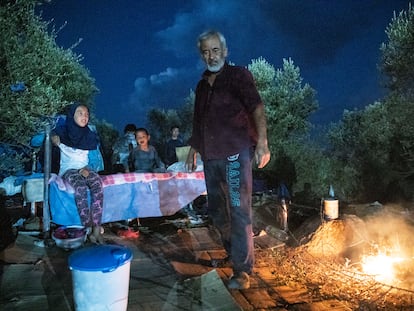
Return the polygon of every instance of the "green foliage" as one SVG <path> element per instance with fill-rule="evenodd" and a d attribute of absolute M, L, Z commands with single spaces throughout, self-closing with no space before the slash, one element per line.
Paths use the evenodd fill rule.
<path fill-rule="evenodd" d="M 333 185 L 337 195 L 341 192 L 344 192 L 340 188 L 341 183 L 335 178 L 335 160 L 331 157 L 327 157 L 323 150 L 320 146 L 315 144 L 306 137 L 300 139 L 292 140 L 287 144 L 285 146 L 286 152 L 295 164 L 296 182 L 294 186 L 294 192 L 298 192 L 301 191 L 306 183 L 310 184 L 316 197 L 322 198 L 327 196 L 329 185 Z"/>
<path fill-rule="evenodd" d="M 390 161 L 389 165 L 393 173 L 393 181 L 390 188 L 394 192 L 401 192 L 406 197 L 411 198 L 414 193 L 412 189 L 414 185 L 414 124 L 412 121 L 412 116 L 414 112 L 414 56 L 412 52 L 414 48 L 414 11 L 410 3 L 408 10 L 395 14 L 386 30 L 388 41 L 382 44 L 381 49 L 382 55 L 380 69 L 387 77 L 388 87 L 390 91 L 389 95 L 385 98 L 384 102 L 387 108 L 387 118 L 391 127 L 392 135 L 390 139 Z"/>
<path fill-rule="evenodd" d="M 382 44 L 381 48 L 382 56 L 380 67 L 383 73 L 387 75 L 390 92 L 385 101 L 388 109 L 388 118 L 391 125 L 393 134 L 391 156 L 393 161 L 392 166 L 398 176 L 403 180 L 409 181 L 414 179 L 414 124 L 412 121 L 412 116 L 414 112 L 414 55 L 412 52 L 414 49 L 414 11 L 410 3 L 407 11 L 403 11 L 396 15 L 395 13 L 393 18 L 386 30 L 388 38 L 388 42 Z"/>
<path fill-rule="evenodd" d="M 248 67 L 249 71 L 251 72 L 254 77 L 257 89 L 259 90 L 262 98 L 266 103 L 266 98 L 270 98 L 271 94 L 269 91 L 271 91 L 275 81 L 276 71 L 274 67 L 263 58 L 259 57 L 258 59 L 253 59 Z"/>
<path fill-rule="evenodd" d="M 337 170 L 336 178 L 342 180 L 341 184 L 344 190 L 344 193 L 347 198 L 384 199 L 378 195 L 385 192 L 393 179 L 393 174 L 390 165 L 390 152 L 391 146 L 392 128 L 387 118 L 388 113 L 387 108 L 383 103 L 377 102 L 364 108 L 364 110 L 344 111 L 343 118 L 339 123 L 332 126 L 328 134 L 331 144 L 330 155 L 337 160 L 336 172 Z"/>
<path fill-rule="evenodd" d="M 413 194 L 414 178 L 414 124 L 411 119 L 414 112 L 414 56 L 412 52 L 414 48 L 414 11 L 410 5 L 408 10 L 395 14 L 385 31 L 389 40 L 381 45 L 381 58 L 379 68 L 386 77 L 387 86 L 390 92 L 382 101 L 369 105 L 362 110 L 345 111 L 340 123 L 332 126 L 329 135 L 331 147 L 328 154 L 336 160 L 335 169 L 337 180 L 341 180 L 341 185 L 345 190 L 346 196 L 358 199 L 373 200 L 394 200 L 398 198 L 411 199 Z"/>
<path fill-rule="evenodd" d="M 180 134 L 184 141 L 185 142 L 190 138 L 192 131 L 192 121 L 194 110 L 195 94 L 193 90 L 191 90 L 189 95 L 185 98 L 184 103 L 183 105 L 178 108 L 178 112 L 179 121 L 178 125 L 180 126 Z"/>
<path fill-rule="evenodd" d="M 81 58 L 77 56 L 70 50 L 65 50 L 57 46 L 55 42 L 55 33 L 49 34 L 47 30 L 48 24 L 40 19 L 34 12 L 36 1 L 26 0 L 0 6 L 0 58 L 1 70 L 0 93 L 0 112 L 1 140 L 11 140 L 16 139 L 16 133 L 21 133 L 18 137 L 19 142 L 26 143 L 28 138 L 39 130 L 39 124 L 44 116 L 52 116 L 71 101 L 78 100 L 90 104 L 92 97 L 97 90 L 87 70 L 80 64 Z M 26 89 L 20 92 L 13 92 L 9 86 L 19 82 L 24 82 Z"/>
<path fill-rule="evenodd" d="M 329 134 L 332 146 L 335 151 L 334 155 L 338 158 L 345 161 L 357 161 L 363 159 L 368 159 L 368 161 L 375 159 L 384 163 L 388 162 L 390 158 L 383 152 L 389 150 L 390 138 L 392 134 L 390 125 L 387 119 L 387 108 L 382 102 L 377 102 L 367 106 L 361 111 L 356 110 L 352 111 L 345 110 L 341 121 L 332 127 Z M 366 149 L 372 151 L 368 154 Z M 351 154 L 348 150 L 352 150 Z"/>
<path fill-rule="evenodd" d="M 393 170 L 395 177 L 395 182 L 402 189 L 410 188 L 409 192 L 404 190 L 403 192 L 405 196 L 409 197 L 413 195 L 414 177 L 414 124 L 412 121 L 412 117 L 414 114 L 414 104 L 413 99 L 409 99 L 405 96 L 393 92 L 386 98 L 386 102 L 388 111 L 388 118 L 392 131 L 392 136 L 390 140 L 391 147 L 390 150 L 390 166 Z"/>
<path fill-rule="evenodd" d="M 301 146 L 295 143 L 303 138 L 308 132 L 310 128 L 310 123 L 308 119 L 311 113 L 315 111 L 319 107 L 315 98 L 315 91 L 307 84 L 303 84 L 303 80 L 300 75 L 300 69 L 294 65 L 293 61 L 284 59 L 282 69 L 276 69 L 263 58 L 260 58 L 252 61 L 248 68 L 253 75 L 259 92 L 266 108 L 269 147 L 271 151 L 272 157 L 271 162 L 266 169 L 274 171 L 279 181 L 283 181 L 288 187 L 291 192 L 296 183 L 302 184 L 306 181 L 302 178 L 305 171 L 307 176 L 315 176 L 319 174 L 316 170 L 324 168 L 316 166 L 306 167 L 302 155 L 306 154 L 299 151 Z M 302 170 L 299 172 L 298 166 Z M 315 184 L 315 180 L 311 183 Z"/>
<path fill-rule="evenodd" d="M 171 109 L 167 110 L 155 108 L 150 110 L 147 114 L 147 126 L 151 136 L 151 144 L 155 147 L 162 158 L 164 157 L 164 145 L 171 135 L 170 127 L 178 125 L 180 129 L 180 135 L 186 143 L 192 132 L 192 122 L 195 93 L 191 90 L 189 96 L 184 101 L 183 105 L 176 109 Z"/>
<path fill-rule="evenodd" d="M 111 167 L 112 165 L 111 161 L 112 153 L 112 147 L 120 136 L 119 132 L 115 129 L 113 125 L 109 123 L 104 120 L 94 120 L 93 123 L 96 127 L 100 139 L 101 145 L 101 150 L 103 154 L 105 171 L 111 171 Z"/>
<path fill-rule="evenodd" d="M 414 46 L 414 11 L 410 3 L 408 10 L 400 12 L 397 16 L 394 12 L 394 16 L 391 22 L 386 29 L 386 33 L 388 37 L 388 42 L 382 44 L 381 49 L 382 55 L 380 69 L 388 78 L 388 87 L 392 90 L 396 90 L 402 95 L 409 95 L 409 97 L 413 97 L 414 77 L 414 56 L 413 52 Z"/>
<path fill-rule="evenodd" d="M 71 50 L 65 50 L 57 46 L 55 40 L 56 34 L 54 30 L 50 34 L 47 28 L 49 24 L 43 21 L 35 13 L 35 7 L 42 2 L 31 0 L 21 0 L 19 1 L 9 1 L 0 5 L 0 141 L 15 144 L 19 143 L 28 144 L 30 137 L 43 129 L 48 117 L 52 116 L 59 112 L 71 101 L 81 101 L 89 105 L 97 89 L 87 70 L 80 63 L 82 59 Z M 17 83 L 24 83 L 25 89 L 20 91 L 14 91 L 10 88 Z"/>
<path fill-rule="evenodd" d="M 308 119 L 311 113 L 317 110 L 318 106 L 315 96 L 315 91 L 307 84 L 303 84 L 303 80 L 300 75 L 300 69 L 296 67 L 291 59 L 287 60 L 283 59 L 283 69 L 276 69 L 263 58 L 260 58 L 251 62 L 248 68 L 252 73 L 255 79 L 258 89 L 266 108 L 269 142 L 271 150 L 274 154 L 284 146 L 289 139 L 297 135 L 307 133 L 310 127 Z"/>
<path fill-rule="evenodd" d="M 28 158 L 23 155 L 19 154 L 8 154 L 5 152 L 1 152 L 0 155 L 0 175 L 4 175 L 2 174 L 8 172 L 11 174 L 17 174 L 15 173 L 20 172 L 24 171 L 24 164 L 28 162 L 29 160 Z M 12 146 L 7 146 L 10 147 L 14 147 Z"/>

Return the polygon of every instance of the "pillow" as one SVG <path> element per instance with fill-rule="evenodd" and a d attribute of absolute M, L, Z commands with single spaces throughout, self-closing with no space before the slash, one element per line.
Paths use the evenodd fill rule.
<path fill-rule="evenodd" d="M 178 161 L 179 162 L 185 162 L 187 158 L 188 153 L 191 147 L 192 146 L 185 146 L 181 147 L 176 147 L 176 153 Z"/>

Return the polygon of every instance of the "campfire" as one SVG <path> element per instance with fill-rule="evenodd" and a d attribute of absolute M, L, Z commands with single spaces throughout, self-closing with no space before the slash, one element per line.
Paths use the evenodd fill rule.
<path fill-rule="evenodd" d="M 325 222 L 312 234 L 310 240 L 301 246 L 314 257 L 341 261 L 342 257 L 345 261 L 345 269 L 354 269 L 360 279 L 370 279 L 380 284 L 407 290 L 414 290 L 414 261 L 411 238 L 414 232 L 413 227 L 394 215 L 386 214 L 381 214 L 369 219 L 364 220 L 352 215 L 343 215 L 341 220 Z"/>
<path fill-rule="evenodd" d="M 400 217 L 399 221 L 397 216 L 392 217 L 390 214 L 386 215 L 382 214 L 381 216 L 377 217 L 373 223 L 369 224 L 367 222 L 367 227 L 371 233 L 371 250 L 368 252 L 366 248 L 361 257 L 361 267 L 364 274 L 371 276 L 378 282 L 391 286 L 413 290 L 414 264 L 411 238 L 413 233 L 413 226 Z M 383 219 L 387 220 L 385 223 Z"/>
<path fill-rule="evenodd" d="M 407 259 L 396 253 L 381 252 L 375 255 L 364 255 L 362 259 L 362 269 L 365 274 L 373 276 L 376 281 L 390 285 L 397 285 L 401 282 L 398 278 L 398 274 L 401 270 L 401 266 L 403 262 L 407 261 Z"/>
<path fill-rule="evenodd" d="M 276 250 L 269 250 L 257 256 L 258 263 L 262 261 L 266 263 L 274 262 L 274 274 L 282 285 L 289 284 L 298 288 L 304 286 L 315 295 L 316 299 L 336 299 L 340 301 L 346 301 L 351 310 L 385 310 L 390 311 L 413 310 L 414 300 L 414 249 L 412 245 L 412 238 L 414 234 L 414 212 L 408 213 L 397 205 L 378 206 L 364 205 L 355 205 L 343 210 L 339 218 L 327 221 L 316 215 L 308 217 L 299 227 L 292 230 L 293 226 L 289 226 L 290 239 L 287 243 L 288 247 Z M 265 209 L 261 207 L 259 211 L 264 214 Z M 258 211 L 256 215 L 262 216 Z"/>

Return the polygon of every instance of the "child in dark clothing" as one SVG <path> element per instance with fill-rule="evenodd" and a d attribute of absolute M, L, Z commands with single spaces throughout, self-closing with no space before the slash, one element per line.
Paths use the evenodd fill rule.
<path fill-rule="evenodd" d="M 176 150 L 177 147 L 181 147 L 185 146 L 183 141 L 179 136 L 180 132 L 179 131 L 179 127 L 175 125 L 170 128 L 171 135 L 170 139 L 167 142 L 165 148 L 165 161 L 167 166 L 169 166 L 178 161 Z"/>
<path fill-rule="evenodd" d="M 151 145 L 149 145 L 150 136 L 148 132 L 145 128 L 138 128 L 135 133 L 136 140 L 138 144 L 137 147 L 132 150 L 130 157 L 132 162 L 134 166 L 134 171 L 139 173 L 148 172 L 158 173 L 162 173 L 166 171 L 165 164 L 161 160 L 155 148 Z"/>
<path fill-rule="evenodd" d="M 161 160 L 155 148 L 151 145 L 149 145 L 150 136 L 148 131 L 144 128 L 138 128 L 135 133 L 135 137 L 137 142 L 137 146 L 131 152 L 130 157 L 130 161 L 133 165 L 135 173 L 162 173 L 167 171 L 164 164 Z M 130 222 L 134 226 L 136 225 L 140 226 L 139 218 Z"/>

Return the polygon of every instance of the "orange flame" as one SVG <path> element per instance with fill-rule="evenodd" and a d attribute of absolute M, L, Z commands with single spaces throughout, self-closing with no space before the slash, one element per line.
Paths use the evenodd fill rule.
<path fill-rule="evenodd" d="M 391 256 L 384 253 L 380 253 L 377 255 L 364 256 L 362 259 L 362 266 L 363 272 L 369 275 L 372 275 L 376 281 L 388 284 L 392 284 L 396 282 L 396 273 L 395 268 L 396 264 L 400 263 L 406 259 L 398 256 Z"/>

